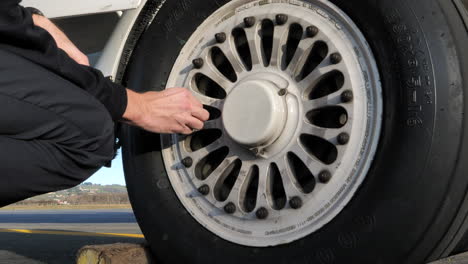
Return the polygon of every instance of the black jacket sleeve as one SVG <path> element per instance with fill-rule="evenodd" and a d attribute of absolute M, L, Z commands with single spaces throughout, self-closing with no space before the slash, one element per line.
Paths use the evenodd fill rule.
<path fill-rule="evenodd" d="M 40 65 L 70 81 L 79 87 L 85 90 L 99 100 L 108 110 L 114 121 L 121 120 L 127 106 L 127 98 L 126 89 L 122 86 L 114 83 L 110 80 L 104 77 L 99 70 L 79 64 L 69 57 L 63 50 L 59 49 L 52 36 L 45 30 L 33 24 L 32 15 L 29 11 L 19 5 L 20 0 L 0 0 L 0 48 L 4 49 L 26 58 Z"/>

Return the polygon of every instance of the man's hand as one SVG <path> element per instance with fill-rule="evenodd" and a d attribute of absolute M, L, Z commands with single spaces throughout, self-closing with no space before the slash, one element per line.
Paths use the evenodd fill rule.
<path fill-rule="evenodd" d="M 202 104 L 191 94 L 189 90 L 182 88 L 172 88 L 159 92 L 148 92 L 140 94 L 127 89 L 128 101 L 127 109 L 123 117 L 129 123 L 140 127 L 148 131 L 156 133 L 170 133 L 191 134 L 194 130 L 199 130 L 203 128 L 204 124 L 209 118 L 209 113 L 204 109 Z"/>
<path fill-rule="evenodd" d="M 65 52 L 74 60 L 78 63 L 84 65 L 89 66 L 89 61 L 88 57 L 79 50 L 62 31 L 49 20 L 45 17 L 33 14 L 33 18 L 34 24 L 39 27 L 40 27 L 49 32 L 49 33 L 54 39 L 57 44 L 57 46 Z"/>

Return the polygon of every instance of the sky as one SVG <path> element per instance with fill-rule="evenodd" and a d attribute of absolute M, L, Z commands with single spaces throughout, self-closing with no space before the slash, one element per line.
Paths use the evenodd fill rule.
<path fill-rule="evenodd" d="M 85 182 L 91 182 L 97 184 L 107 185 L 114 184 L 126 185 L 125 182 L 122 162 L 121 155 L 119 154 L 112 163 L 112 168 L 105 168 L 105 167 L 101 169 L 90 178 Z"/>

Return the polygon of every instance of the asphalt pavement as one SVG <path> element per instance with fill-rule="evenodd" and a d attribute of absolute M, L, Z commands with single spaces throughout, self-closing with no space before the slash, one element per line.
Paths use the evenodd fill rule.
<path fill-rule="evenodd" d="M 107 244 L 116 243 L 144 243 L 145 241 L 131 210 L 117 209 L 119 210 L 71 210 L 49 211 L 0 211 L 0 264 L 66 264 L 75 262 L 76 252 L 85 245 Z"/>

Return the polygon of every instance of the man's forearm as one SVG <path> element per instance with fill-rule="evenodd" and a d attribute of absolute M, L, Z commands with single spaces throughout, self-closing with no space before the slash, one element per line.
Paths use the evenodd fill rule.
<path fill-rule="evenodd" d="M 87 56 L 80 51 L 62 31 L 51 21 L 47 18 L 41 15 L 33 14 L 33 21 L 35 25 L 42 28 L 48 32 L 54 39 L 58 47 L 64 51 L 74 60 L 78 63 L 84 65 L 89 66 L 89 60 Z"/>

